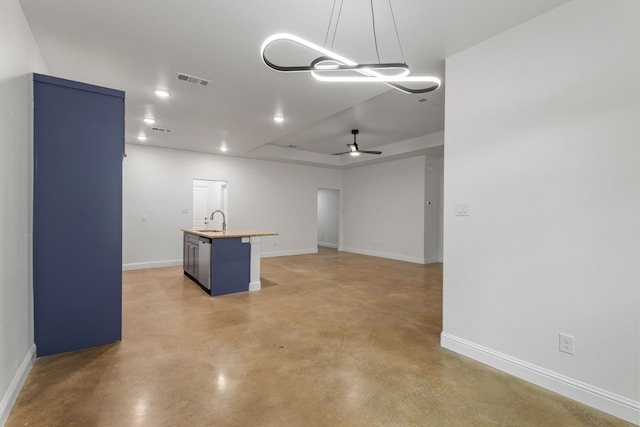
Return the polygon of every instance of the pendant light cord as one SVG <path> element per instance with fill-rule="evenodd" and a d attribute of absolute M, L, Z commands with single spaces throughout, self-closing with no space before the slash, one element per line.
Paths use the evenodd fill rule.
<path fill-rule="evenodd" d="M 404 65 L 406 64 L 406 60 L 403 48 L 400 39 L 397 25 L 392 5 L 390 0 L 388 0 L 389 7 L 391 14 L 397 41 Z M 376 29 L 374 6 L 373 5 L 373 0 L 370 0 L 370 5 L 372 18 L 372 22 L 374 41 L 377 59 L 379 64 L 381 62 L 379 52 Z M 340 0 L 340 5 L 338 10 L 333 34 L 331 42 L 331 49 L 333 49 L 335 44 L 336 36 L 344 0 Z M 337 0 L 334 0 L 333 3 L 330 18 L 325 36 L 324 47 L 326 47 L 328 42 L 331 25 L 333 21 Z"/>
<path fill-rule="evenodd" d="M 326 48 L 331 25 L 333 18 L 335 8 L 337 0 L 334 0 L 331 12 L 330 19 L 328 24 L 323 46 Z"/>
<path fill-rule="evenodd" d="M 336 21 L 332 38 L 331 43 L 331 49 L 335 48 L 334 47 L 336 36 L 337 31 L 341 15 L 342 8 L 344 0 L 340 0 L 340 6 L 338 10 Z M 330 17 L 325 37 L 324 46 L 326 48 L 330 31 L 331 25 L 333 21 L 333 18 L 337 0 L 334 0 Z"/>
<path fill-rule="evenodd" d="M 391 3 L 391 0 L 388 0 L 389 7 L 390 9 L 393 22 L 398 43 L 402 57 L 403 63 L 406 64 L 406 61 L 403 49 L 401 44 L 397 26 L 396 22 L 395 17 Z"/>
<path fill-rule="evenodd" d="M 380 63 L 380 57 L 378 47 L 376 31 L 375 18 L 374 8 L 373 5 L 373 0 L 370 0 L 371 12 L 372 18 L 372 22 L 374 41 L 375 47 L 378 63 Z"/>
<path fill-rule="evenodd" d="M 342 9 L 343 5 L 343 0 L 341 0 L 336 21 L 336 25 L 334 31 L 331 48 L 333 51 L 335 41 L 336 39 L 336 35 L 338 27 Z"/>

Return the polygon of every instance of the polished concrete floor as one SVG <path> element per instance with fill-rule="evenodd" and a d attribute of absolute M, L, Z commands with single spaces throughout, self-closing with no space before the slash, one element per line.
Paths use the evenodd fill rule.
<path fill-rule="evenodd" d="M 184 276 L 178 267 L 124 272 L 123 342 L 37 359 L 6 426 L 413 426 L 619 426 L 627 423 L 547 391 L 441 348 L 442 273 L 441 265 L 420 265 L 321 249 L 320 254 L 262 259 L 262 291 L 211 298 Z"/>

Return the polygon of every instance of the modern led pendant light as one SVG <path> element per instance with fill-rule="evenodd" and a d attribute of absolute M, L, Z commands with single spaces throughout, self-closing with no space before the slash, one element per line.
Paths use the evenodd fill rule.
<path fill-rule="evenodd" d="M 261 55 L 265 64 L 272 69 L 281 72 L 308 72 L 316 80 L 328 82 L 350 82 L 354 83 L 371 82 L 381 82 L 405 93 L 414 94 L 426 93 L 438 89 L 442 83 L 437 77 L 425 76 L 409 76 L 410 70 L 404 58 L 404 54 L 400 41 L 393 11 L 390 0 L 389 5 L 398 42 L 403 58 L 403 63 L 380 63 L 375 26 L 375 18 L 373 6 L 373 0 L 370 0 L 373 25 L 373 31 L 378 63 L 361 64 L 338 54 L 322 46 L 315 44 L 295 35 L 284 33 L 273 34 L 265 40 L 261 47 Z M 293 42 L 320 54 L 308 65 L 290 66 L 278 65 L 267 58 L 267 48 L 279 42 Z M 344 0 L 340 0 L 340 7 L 337 15 L 332 45 L 334 41 Z M 326 46 L 337 0 L 334 2 L 325 40 Z M 417 88 L 409 88 L 401 83 L 425 83 L 425 87 Z"/>

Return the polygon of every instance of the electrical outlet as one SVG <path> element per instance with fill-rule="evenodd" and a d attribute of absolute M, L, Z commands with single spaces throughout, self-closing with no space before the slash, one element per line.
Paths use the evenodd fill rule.
<path fill-rule="evenodd" d="M 559 335 L 559 351 L 573 355 L 574 353 L 574 338 L 575 337 L 561 333 Z"/>

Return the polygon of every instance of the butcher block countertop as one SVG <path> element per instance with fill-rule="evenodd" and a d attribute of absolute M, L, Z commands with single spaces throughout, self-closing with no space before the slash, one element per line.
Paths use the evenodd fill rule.
<path fill-rule="evenodd" d="M 224 231 L 216 229 L 182 229 L 183 232 L 199 236 L 213 239 L 218 238 L 231 238 L 240 237 L 263 236 L 270 236 L 277 235 L 279 234 L 274 232 L 252 231 L 244 230 L 228 229 Z"/>

